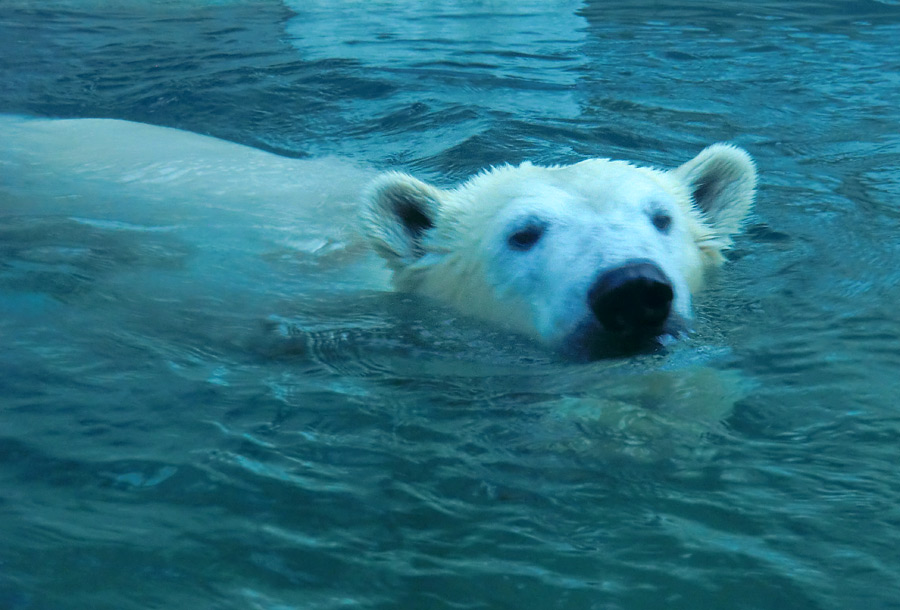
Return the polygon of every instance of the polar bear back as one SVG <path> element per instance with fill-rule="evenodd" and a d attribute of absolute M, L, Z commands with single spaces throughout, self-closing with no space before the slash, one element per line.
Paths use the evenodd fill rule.
<path fill-rule="evenodd" d="M 235 143 L 175 129 L 112 119 L 49 120 L 0 115 L 0 216 L 9 219 L 8 226 L 44 226 L 38 233 L 61 235 L 57 248 L 87 248 L 75 226 L 91 227 L 94 243 L 125 243 L 165 236 L 172 248 L 194 252 L 183 275 L 197 279 L 230 272 L 234 279 L 260 283 L 267 271 L 280 277 L 301 272 L 311 285 L 326 289 L 333 284 L 376 289 L 387 285 L 387 275 L 373 259 L 357 230 L 359 190 L 372 174 L 347 161 L 333 158 L 293 159 Z M 19 239 L 15 231 L 7 239 Z"/>

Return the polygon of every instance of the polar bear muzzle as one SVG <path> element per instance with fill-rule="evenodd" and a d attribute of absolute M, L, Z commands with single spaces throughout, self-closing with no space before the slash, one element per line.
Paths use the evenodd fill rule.
<path fill-rule="evenodd" d="M 629 337 L 654 337 L 663 333 L 665 324 L 669 317 L 674 294 L 671 281 L 659 267 L 650 261 L 633 261 L 605 272 L 598 278 L 588 293 L 588 303 L 591 310 L 606 331 Z"/>

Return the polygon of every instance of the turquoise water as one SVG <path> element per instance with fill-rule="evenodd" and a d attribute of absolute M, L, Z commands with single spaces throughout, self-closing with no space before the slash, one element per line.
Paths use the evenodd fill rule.
<path fill-rule="evenodd" d="M 332 259 L 300 259 L 245 223 L 260 203 L 230 209 L 188 200 L 140 211 L 108 191 L 75 200 L 6 174 L 0 199 L 0 609 L 186 608 L 554 608 L 579 609 L 702 608 L 864 610 L 900 607 L 900 411 L 900 316 L 895 309 L 900 295 L 900 5 L 894 2 L 512 2 L 162 2 L 7 2 L 0 3 L 0 112 L 42 116 L 123 118 L 211 135 L 303 160 L 337 156 L 362 167 L 403 169 L 447 185 L 492 164 L 525 160 L 561 164 L 602 155 L 673 167 L 715 140 L 735 141 L 757 158 L 761 179 L 757 210 L 724 269 L 697 302 L 697 333 L 664 353 L 588 364 L 562 363 L 532 345 L 413 299 L 339 283 L 329 272 Z M 278 238 L 305 243 L 301 225 L 289 225 Z"/>

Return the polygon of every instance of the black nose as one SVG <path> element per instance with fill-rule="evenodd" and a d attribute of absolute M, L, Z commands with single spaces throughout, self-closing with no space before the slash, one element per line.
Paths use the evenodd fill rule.
<path fill-rule="evenodd" d="M 648 335 L 660 332 L 669 315 L 673 294 L 671 282 L 659 267 L 650 262 L 636 261 L 608 271 L 602 274 L 593 285 L 588 295 L 588 302 L 595 316 L 608 331 L 632 335 Z"/>

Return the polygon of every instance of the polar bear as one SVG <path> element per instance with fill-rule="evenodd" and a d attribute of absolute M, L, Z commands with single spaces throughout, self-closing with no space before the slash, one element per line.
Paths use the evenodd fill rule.
<path fill-rule="evenodd" d="M 600 158 L 562 167 L 502 166 L 483 172 L 457 188 L 444 190 L 395 171 L 376 178 L 371 171 L 338 159 L 291 159 L 245 146 L 179 130 L 111 119 L 49 120 L 0 115 L 0 199 L 5 217 L 17 219 L 4 234 L 7 249 L 24 262 L 8 271 L 22 274 L 0 285 L 28 286 L 47 293 L 78 279 L 78 288 L 58 298 L 105 304 L 145 298 L 145 303 L 179 303 L 200 293 L 218 302 L 227 288 L 232 309 L 240 302 L 250 312 L 273 311 L 273 299 L 293 298 L 296 302 L 391 288 L 432 297 L 462 312 L 533 338 L 559 352 L 592 358 L 665 340 L 690 326 L 692 296 L 702 287 L 705 270 L 718 266 L 753 202 L 757 177 L 749 154 L 730 145 L 714 144 L 674 171 L 663 171 Z M 27 274 L 38 259 L 42 274 Z M 110 298 L 110 292 L 129 294 L 127 299 Z"/>
<path fill-rule="evenodd" d="M 689 327 L 692 314 L 692 297 L 702 286 L 706 270 L 719 266 L 754 202 L 757 177 L 754 163 L 746 151 L 727 144 L 714 144 L 675 170 L 663 171 L 606 159 L 590 159 L 569 166 L 541 167 L 529 163 L 486 170 L 456 188 L 445 191 L 402 173 L 386 173 L 367 190 L 363 214 L 366 234 L 393 273 L 393 283 L 398 290 L 420 293 L 451 304 L 463 312 L 504 325 L 565 353 L 589 357 L 670 340 Z"/>

